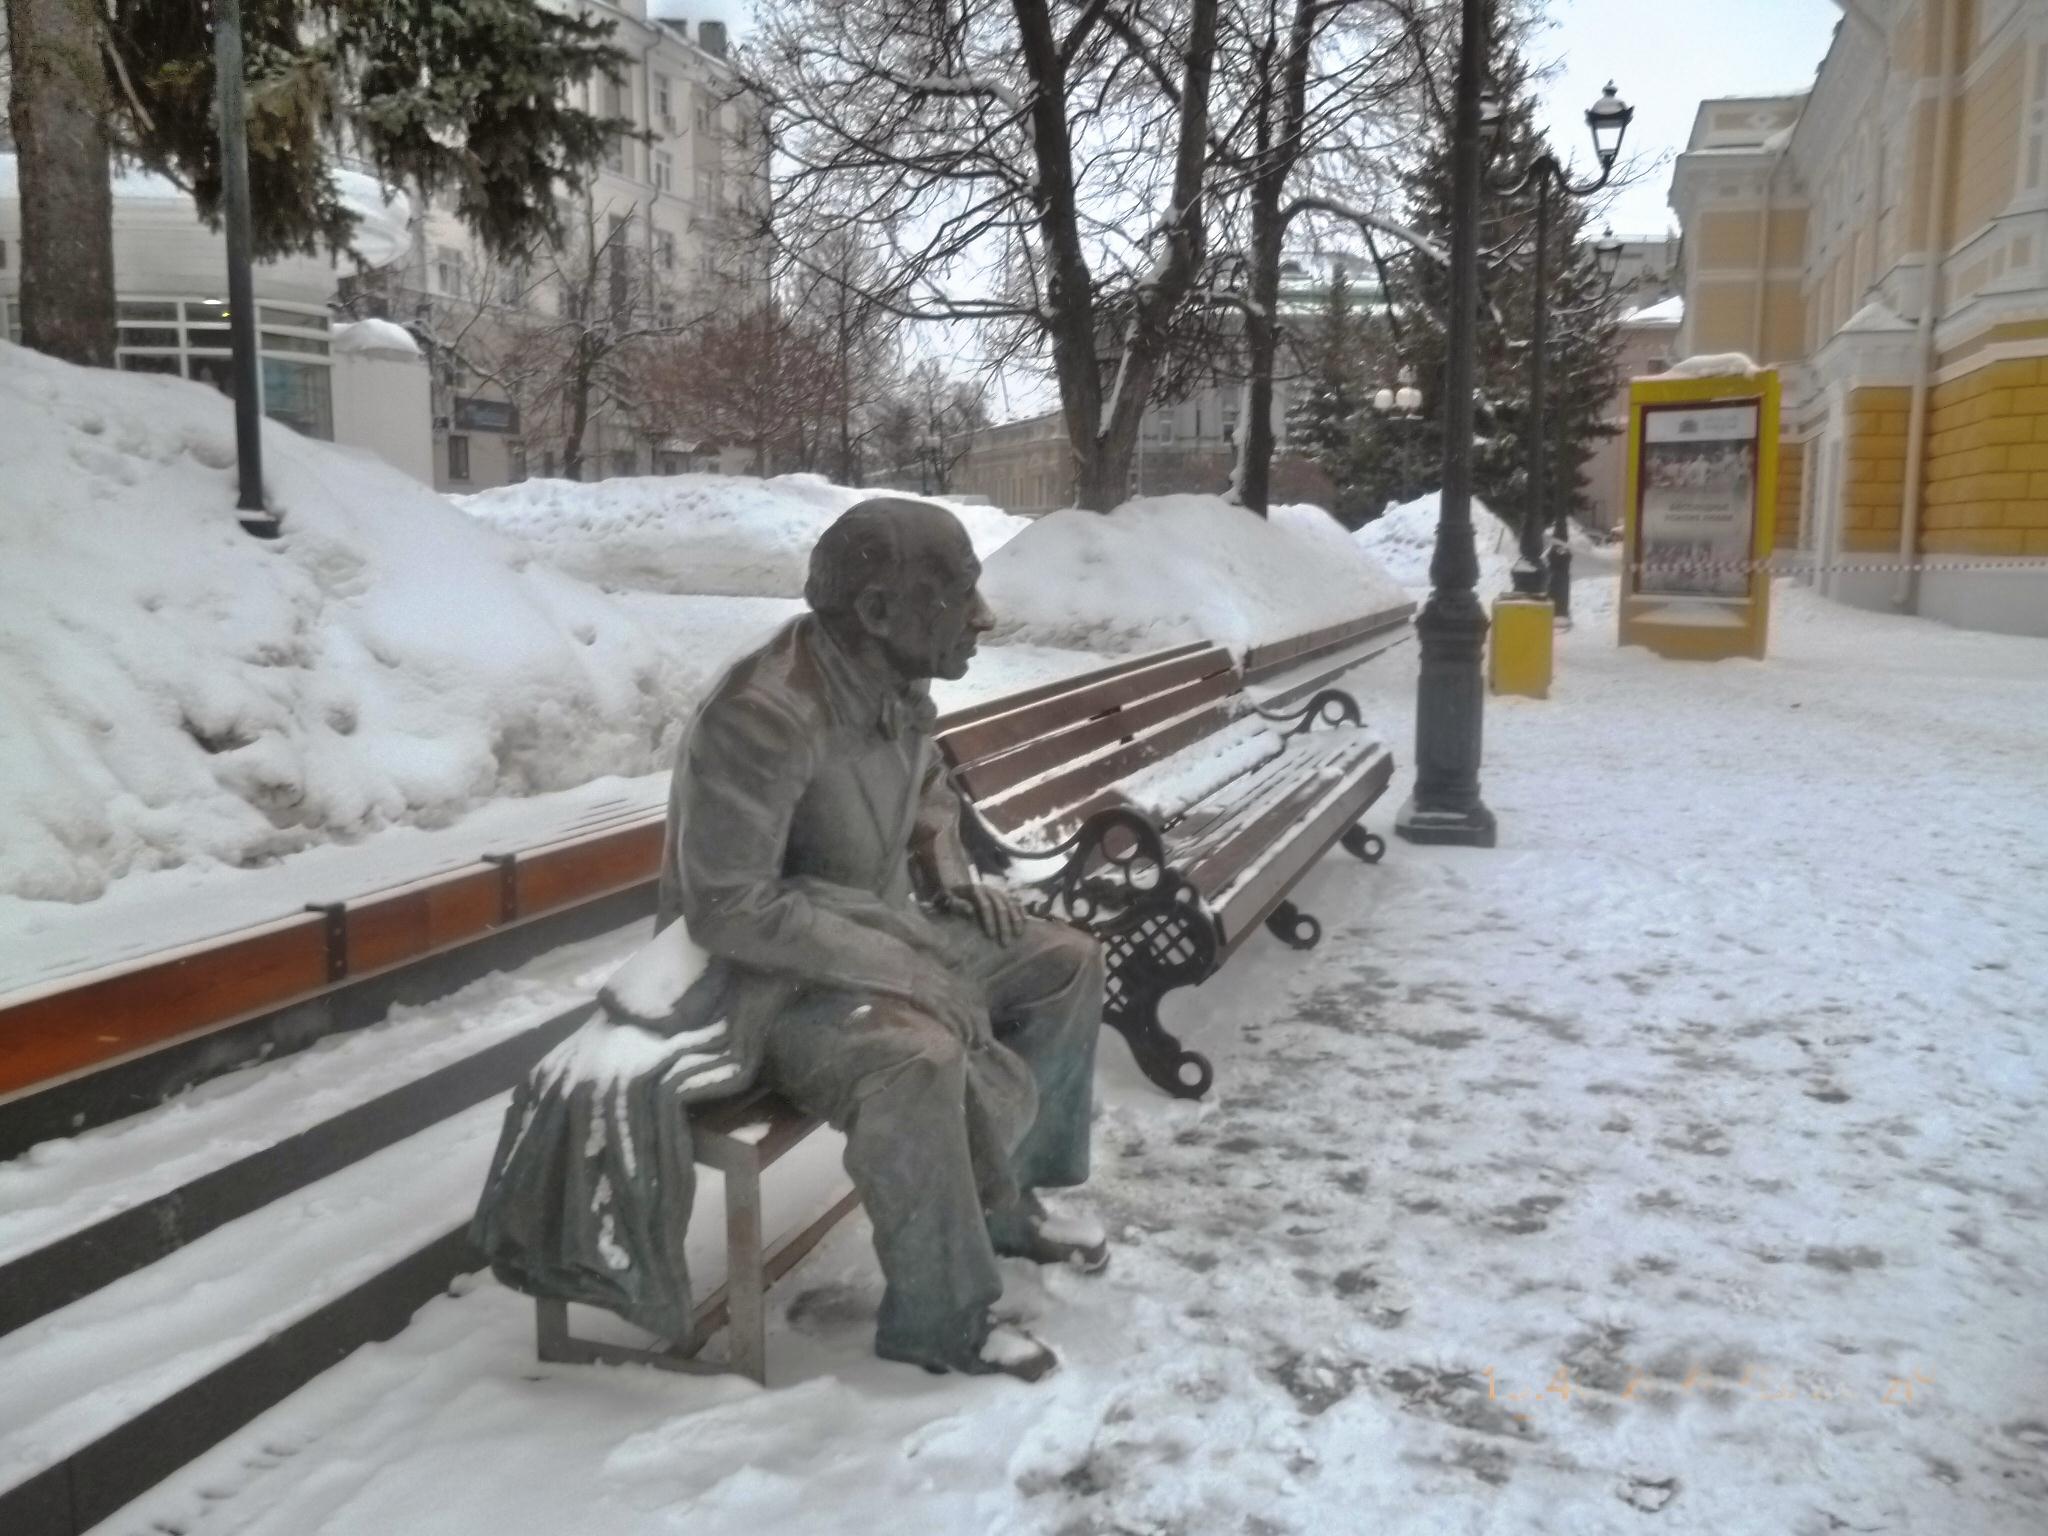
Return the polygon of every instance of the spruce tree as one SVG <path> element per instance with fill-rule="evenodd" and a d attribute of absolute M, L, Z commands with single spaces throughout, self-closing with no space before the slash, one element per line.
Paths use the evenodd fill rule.
<path fill-rule="evenodd" d="M 1480 212 L 1480 306 L 1475 373 L 1480 396 L 1474 457 L 1474 491 L 1498 516 L 1516 525 L 1528 500 L 1529 347 L 1533 322 L 1534 192 L 1508 197 L 1488 186 L 1482 190 Z M 1561 198 L 1552 191 L 1549 224 L 1549 328 L 1546 421 L 1549 436 L 1547 513 L 1586 507 L 1582 468 L 1610 429 L 1603 419 L 1617 376 L 1616 305 L 1600 275 L 1585 230 L 1591 214 L 1585 199 Z M 1424 424 L 1401 445 L 1439 464 L 1443 447 L 1439 410 L 1446 352 L 1442 322 L 1449 300 L 1447 275 L 1440 264 L 1406 251 L 1389 261 L 1404 361 L 1415 368 L 1426 397 Z M 1506 112 L 1488 174 L 1504 181 L 1544 153 L 1546 141 L 1535 122 L 1531 74 L 1518 49 L 1506 44 L 1496 51 L 1492 75 Z M 1452 154 L 1449 120 L 1436 118 L 1427 123 L 1428 143 L 1406 182 L 1409 222 L 1444 247 L 1449 246 Z M 1361 452 L 1392 453 L 1384 422 L 1361 445 Z"/>
<path fill-rule="evenodd" d="M 244 0 L 243 19 L 253 237 L 257 258 L 345 248 L 355 221 L 328 170 L 343 155 L 364 163 L 388 183 L 443 194 L 493 254 L 510 255 L 560 232 L 557 189 L 580 185 L 613 134 L 631 127 L 569 106 L 566 88 L 595 74 L 623 72 L 628 56 L 607 42 L 614 24 L 523 0 Z M 94 94 L 104 105 L 111 149 L 186 186 L 209 223 L 220 219 L 222 172 L 216 123 L 212 8 L 189 0 L 115 0 L 101 16 Z M 48 155 L 32 140 L 19 145 L 24 204 L 54 181 L 75 191 L 110 177 L 104 154 Z M 24 231 L 24 326 L 29 338 L 62 333 L 36 313 L 28 273 L 52 268 L 66 257 L 53 232 Z M 94 269 L 105 274 L 104 292 L 68 295 L 66 303 L 96 302 L 110 335 L 114 301 L 110 250 Z M 15 92 L 51 88 L 46 76 L 16 72 Z M 45 0 L 8 0 L 10 19 Z"/>
<path fill-rule="evenodd" d="M 1288 414 L 1288 443 L 1291 450 L 1321 467 L 1341 488 L 1351 465 L 1357 414 L 1362 404 L 1359 375 L 1359 322 L 1353 306 L 1348 276 L 1342 263 L 1338 263 L 1324 292 L 1321 307 L 1304 340 L 1300 382 Z"/>

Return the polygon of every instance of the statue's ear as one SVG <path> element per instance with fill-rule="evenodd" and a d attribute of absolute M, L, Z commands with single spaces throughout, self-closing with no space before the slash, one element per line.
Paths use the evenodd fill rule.
<path fill-rule="evenodd" d="M 883 587 L 871 585 L 863 590 L 856 599 L 854 605 L 855 614 L 862 628 L 873 636 L 888 633 L 891 617 L 891 594 Z"/>

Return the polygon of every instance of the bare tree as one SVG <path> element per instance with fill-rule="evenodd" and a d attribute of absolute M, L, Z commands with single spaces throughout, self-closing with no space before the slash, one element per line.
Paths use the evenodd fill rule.
<path fill-rule="evenodd" d="M 953 472 L 972 449 L 975 433 L 990 423 L 986 377 L 960 378 L 953 376 L 939 359 L 927 356 L 911 366 L 886 401 L 877 428 L 878 445 L 893 475 L 915 469 L 921 490 L 945 495 Z"/>
<path fill-rule="evenodd" d="M 887 260 L 868 297 L 906 319 L 986 322 L 997 356 L 1049 355 L 1071 446 L 1077 504 L 1106 511 L 1122 498 L 1140 423 L 1181 314 L 1205 269 L 1209 108 L 1220 0 L 1012 0 L 1008 6 L 929 5 L 928 0 L 776 0 L 747 63 L 747 86 L 763 100 L 776 145 L 776 234 L 784 262 L 812 268 L 821 234 L 855 228 L 882 242 Z"/>
<path fill-rule="evenodd" d="M 844 485 L 860 485 L 866 445 L 878 425 L 880 407 L 900 372 L 898 340 L 904 321 L 873 296 L 886 285 L 882 261 L 871 240 L 854 228 L 843 228 L 829 232 L 812 253 L 810 261 L 790 273 L 791 313 L 815 331 L 830 351 L 831 426 L 835 435 L 832 476 Z"/>
<path fill-rule="evenodd" d="M 717 311 L 685 337 L 651 346 L 642 355 L 637 375 L 643 410 L 659 419 L 693 424 L 693 430 L 721 443 L 747 445 L 754 454 L 754 473 L 766 475 L 780 467 L 813 468 L 836 415 L 837 393 L 831 340 L 814 324 L 792 314 L 770 295 L 734 288 Z"/>
<path fill-rule="evenodd" d="M 560 447 L 563 475 L 572 480 L 584 479 L 593 424 L 603 417 L 645 430 L 641 382 L 651 350 L 705 323 L 709 300 L 686 294 L 674 275 L 674 251 L 665 234 L 647 229 L 634 203 L 600 206 L 587 194 L 566 221 L 571 232 L 565 241 L 537 247 L 509 269 L 477 261 L 472 292 L 462 305 L 443 306 L 441 344 L 477 375 L 495 383 L 518 405 L 528 450 L 537 442 Z"/>
<path fill-rule="evenodd" d="M 1443 0 L 1238 0 L 1226 9 L 1219 63 L 1219 127 L 1212 149 L 1218 223 L 1235 238 L 1222 301 L 1237 311 L 1244 395 L 1232 495 L 1252 511 L 1266 511 L 1275 441 L 1273 401 L 1288 328 L 1281 310 L 1283 258 L 1296 225 L 1316 225 L 1319 240 L 1336 224 L 1353 239 L 1381 234 L 1428 249 L 1421 235 L 1373 209 L 1397 191 L 1396 175 L 1409 152 L 1406 126 L 1423 117 L 1424 95 L 1445 40 L 1443 20 L 1457 9 Z"/>

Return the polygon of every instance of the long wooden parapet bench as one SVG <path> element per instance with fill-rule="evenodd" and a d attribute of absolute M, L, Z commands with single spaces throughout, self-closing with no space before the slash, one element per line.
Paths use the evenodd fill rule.
<path fill-rule="evenodd" d="M 562 837 L 307 910 L 170 951 L 0 995 L 0 1160 L 29 1146 L 148 1108 L 211 1076 L 377 1021 L 394 1005 L 425 1002 L 556 946 L 618 928 L 650 912 L 662 841 L 658 811 L 601 814 Z M 1412 605 L 1402 605 L 1249 651 L 1242 675 L 1252 685 L 1291 671 L 1300 678 L 1276 696 L 1286 702 L 1321 689 L 1337 671 L 1407 638 Z M 945 718 L 948 729 L 1056 696 L 1086 678 L 1034 688 Z M 1212 648 L 1193 644 L 1107 670 L 1126 670 Z"/>

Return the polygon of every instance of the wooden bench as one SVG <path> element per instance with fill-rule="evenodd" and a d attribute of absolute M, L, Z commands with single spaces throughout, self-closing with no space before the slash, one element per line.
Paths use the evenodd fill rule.
<path fill-rule="evenodd" d="M 938 738 L 971 809 L 968 842 L 985 871 L 1030 889 L 1034 911 L 1080 925 L 1103 941 L 1111 970 L 1105 1021 L 1124 1035 L 1147 1078 L 1178 1097 L 1200 1097 L 1214 1080 L 1208 1059 L 1183 1047 L 1158 1021 L 1163 996 L 1211 976 L 1262 925 L 1298 950 L 1318 943 L 1322 925 L 1286 898 L 1305 872 L 1337 841 L 1366 862 L 1378 862 L 1385 844 L 1357 824 L 1392 778 L 1392 754 L 1364 725 L 1355 700 L 1327 687 L 1293 710 L 1265 711 L 1251 699 L 1228 652 L 1194 644 L 948 717 Z"/>

